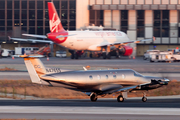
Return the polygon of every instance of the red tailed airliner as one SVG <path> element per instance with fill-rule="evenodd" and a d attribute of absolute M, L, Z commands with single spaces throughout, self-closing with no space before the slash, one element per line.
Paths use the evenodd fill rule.
<path fill-rule="evenodd" d="M 118 56 L 121 55 L 125 56 L 129 56 L 132 54 L 133 50 L 133 48 L 129 46 L 126 45 L 129 43 L 139 43 L 139 42 L 152 40 L 153 39 L 135 40 L 130 40 L 126 34 L 124 32 L 120 31 L 68 31 L 64 30 L 63 26 L 62 26 L 60 18 L 59 18 L 55 8 L 53 2 L 48 2 L 49 17 L 50 31 L 51 32 L 46 35 L 40 35 L 24 34 L 22 35 L 29 36 L 38 38 L 42 38 L 49 39 L 55 43 L 61 46 L 69 49 L 75 51 L 70 53 L 72 53 L 71 59 L 77 58 L 76 59 L 78 58 L 78 51 L 100 51 L 103 53 L 103 57 L 104 59 L 112 57 L 111 56 L 110 51 L 110 47 L 113 46 L 115 46 L 117 51 Z"/>

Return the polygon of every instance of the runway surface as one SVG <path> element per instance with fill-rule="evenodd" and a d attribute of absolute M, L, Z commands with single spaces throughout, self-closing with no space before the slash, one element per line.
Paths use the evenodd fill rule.
<path fill-rule="evenodd" d="M 18 119 L 22 118 L 29 119 L 121 119 L 132 119 L 155 120 L 153 119 L 160 120 L 167 120 L 171 119 L 174 120 L 178 120 L 180 117 L 180 96 L 168 96 L 166 97 L 149 97 L 147 102 L 145 103 L 141 101 L 141 98 L 131 98 L 126 100 L 122 103 L 118 103 L 115 99 L 100 99 L 99 98 L 97 102 L 92 102 L 89 100 L 4 100 L 0 100 L 0 118 L 10 118 L 8 119 L 14 118 Z"/>
<path fill-rule="evenodd" d="M 25 72 L 0 72 L 0 80 L 30 80 L 30 77 L 27 71 L 23 71 Z M 164 77 L 165 77 L 171 80 L 175 80 L 180 81 L 180 72 L 178 73 L 141 73 L 142 75 L 149 76 Z"/>
<path fill-rule="evenodd" d="M 142 103 L 141 98 L 131 98 L 126 100 L 122 103 L 118 103 L 115 99 L 100 99 L 96 102 L 92 102 L 88 99 L 89 100 L 20 100 L 0 99 L 0 118 L 5 119 L 39 119 L 108 119 L 127 120 L 125 119 L 134 120 L 170 120 L 180 120 L 180 96 L 171 96 L 169 97 L 148 97 L 148 101 L 146 103 Z M 169 77 L 180 81 L 180 67 L 179 62 L 175 63 L 151 63 L 142 59 L 141 57 L 137 57 L 135 60 L 126 58 L 118 59 L 105 60 L 101 59 L 86 59 L 72 60 L 69 58 L 50 58 L 50 61 L 47 61 L 45 57 L 41 59 L 44 64 L 49 67 L 78 70 L 83 70 L 83 66 L 89 65 L 92 69 L 106 69 L 111 68 L 129 69 L 133 69 L 145 75 L 152 76 L 150 75 L 157 76 Z M 25 80 L 29 80 L 30 78 L 27 72 L 24 62 L 22 58 L 16 58 L 13 60 L 10 58 L 2 58 L 0 61 L 0 68 L 11 68 L 22 71 L 20 72 L 0 72 L 0 80 L 19 80 L 17 79 Z"/>

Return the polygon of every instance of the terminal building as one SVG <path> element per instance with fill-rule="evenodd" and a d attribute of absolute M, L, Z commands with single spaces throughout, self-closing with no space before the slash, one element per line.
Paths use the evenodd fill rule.
<path fill-rule="evenodd" d="M 156 41 L 143 42 L 135 45 L 131 44 L 134 48 L 136 55 L 143 55 L 146 50 L 151 49 L 157 49 L 165 51 L 169 48 L 173 48 L 180 47 L 180 23 L 179 25 L 180 17 L 180 0 L 52 0 L 54 2 L 57 11 L 60 16 L 62 24 L 66 30 L 79 30 L 83 29 L 93 23 L 96 26 L 102 26 L 106 28 L 111 28 L 125 32 L 131 40 L 135 40 L 156 37 Z M 12 48 L 19 45 L 12 42 L 8 40 L 8 36 L 17 37 L 24 37 L 20 35 L 23 33 L 36 34 L 45 34 L 49 32 L 49 26 L 48 15 L 47 2 L 52 1 L 50 0 L 0 0 L 0 38 L 1 46 L 7 48 Z M 21 43 L 21 45 L 33 45 L 33 43 Z"/>

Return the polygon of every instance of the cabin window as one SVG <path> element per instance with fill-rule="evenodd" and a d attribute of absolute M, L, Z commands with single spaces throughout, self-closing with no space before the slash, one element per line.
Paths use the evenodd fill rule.
<path fill-rule="evenodd" d="M 106 75 L 106 79 L 108 79 L 108 75 Z"/>
<path fill-rule="evenodd" d="M 125 75 L 123 74 L 122 73 L 122 78 L 125 79 Z"/>
<path fill-rule="evenodd" d="M 92 79 L 93 79 L 92 75 L 90 75 L 89 78 Z"/>
<path fill-rule="evenodd" d="M 97 75 L 97 79 L 101 79 L 100 75 Z"/>
<path fill-rule="evenodd" d="M 113 78 L 116 79 L 116 75 L 113 75 Z"/>

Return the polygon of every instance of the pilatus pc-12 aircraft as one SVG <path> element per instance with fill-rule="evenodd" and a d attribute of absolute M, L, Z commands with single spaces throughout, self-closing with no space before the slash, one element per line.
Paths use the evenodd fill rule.
<path fill-rule="evenodd" d="M 126 45 L 129 43 L 137 43 L 145 41 L 149 41 L 153 39 L 135 40 L 130 40 L 126 34 L 124 32 L 120 31 L 68 31 L 64 30 L 63 26 L 62 26 L 60 18 L 59 18 L 55 8 L 53 2 L 48 2 L 49 17 L 50 33 L 49 33 L 45 35 L 40 35 L 24 34 L 22 35 L 38 38 L 49 39 L 55 43 L 63 47 L 67 48 L 71 50 L 71 58 L 74 59 L 74 58 L 78 59 L 78 53 L 81 51 L 101 51 L 104 59 L 112 57 L 111 56 L 110 50 L 112 46 L 116 47 L 116 51 L 118 57 L 120 55 L 125 56 L 129 56 L 133 53 L 133 48 L 129 46 Z M 25 41 L 25 39 L 18 38 L 12 38 L 10 39 L 21 41 Z M 33 43 L 33 39 L 26 39 L 28 41 L 32 41 Z M 42 40 L 41 42 L 47 42 L 46 40 Z M 38 42 L 41 40 L 35 40 L 34 41 Z"/>
<path fill-rule="evenodd" d="M 38 57 L 44 57 L 41 55 L 22 55 L 19 57 L 23 57 L 32 82 L 34 83 L 52 86 L 62 86 L 62 84 L 67 88 L 83 92 L 89 96 L 90 96 L 91 101 L 96 101 L 99 95 L 100 96 L 106 96 L 104 95 L 115 93 L 120 95 L 116 98 L 118 102 L 123 102 L 124 100 L 123 93 L 125 93 L 133 91 L 144 90 L 148 90 L 155 89 L 168 84 L 169 80 L 165 78 L 158 77 L 144 76 L 133 70 L 129 69 L 125 69 L 103 70 L 85 70 L 87 69 L 80 71 L 70 71 L 59 69 L 46 69 L 46 68 L 43 64 Z M 145 93 L 142 98 L 142 100 L 144 103 L 147 99 Z"/>

